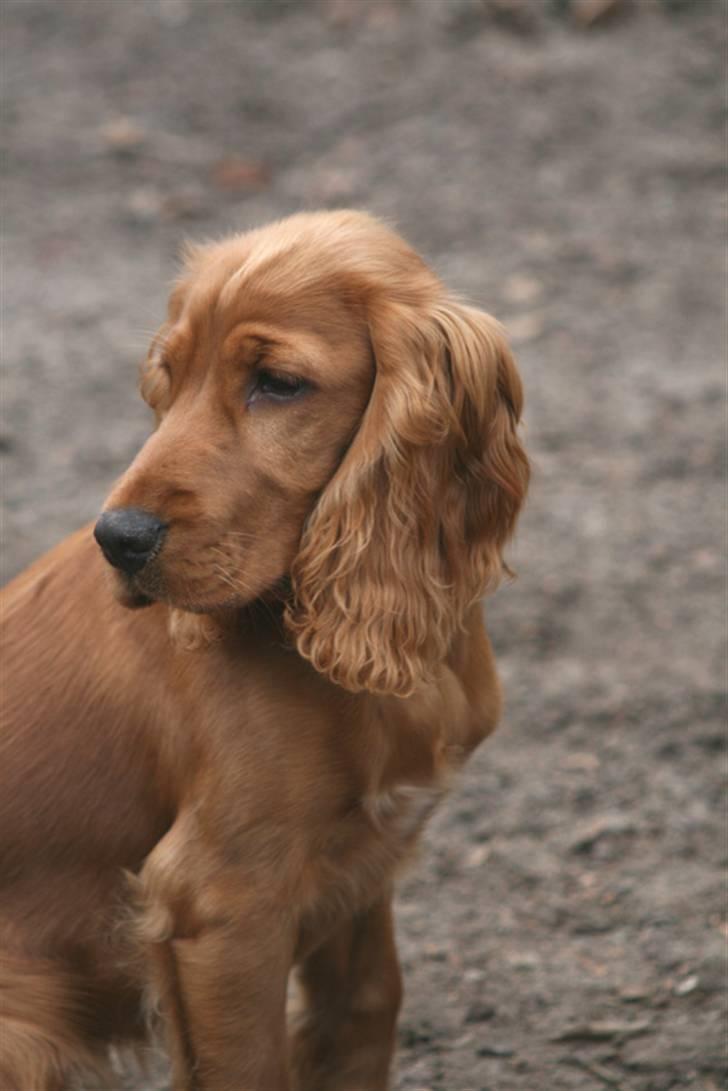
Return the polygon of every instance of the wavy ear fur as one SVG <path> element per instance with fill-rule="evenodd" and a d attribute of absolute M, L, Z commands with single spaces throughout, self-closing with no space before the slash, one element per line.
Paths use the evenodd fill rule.
<path fill-rule="evenodd" d="M 527 489 L 529 466 L 516 431 L 523 403 L 521 383 L 501 328 L 490 316 L 455 302 L 432 300 L 424 306 L 379 301 L 370 308 L 370 331 L 376 366 L 374 389 L 356 438 L 309 519 L 293 569 L 294 602 L 286 617 L 301 654 L 330 679 L 350 690 L 406 696 L 442 662 L 469 606 L 497 583 L 504 568 L 501 552 L 512 531 Z"/>

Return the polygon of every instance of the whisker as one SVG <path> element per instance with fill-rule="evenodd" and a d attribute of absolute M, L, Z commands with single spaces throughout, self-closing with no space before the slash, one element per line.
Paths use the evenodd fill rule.
<path fill-rule="evenodd" d="M 260 538 L 255 532 L 247 531 L 227 531 L 224 538 L 239 538 L 246 541 L 256 541 Z"/>
<path fill-rule="evenodd" d="M 217 575 L 229 586 L 234 590 L 240 591 L 247 595 L 252 594 L 252 588 L 244 582 L 242 578 L 234 575 L 217 563 L 213 567 Z"/>
<path fill-rule="evenodd" d="M 132 334 L 132 340 L 141 346 L 146 347 L 153 343 L 156 349 L 163 351 L 167 349 L 170 341 L 170 337 L 161 333 L 158 327 L 152 328 L 142 328 L 138 327 Z"/>

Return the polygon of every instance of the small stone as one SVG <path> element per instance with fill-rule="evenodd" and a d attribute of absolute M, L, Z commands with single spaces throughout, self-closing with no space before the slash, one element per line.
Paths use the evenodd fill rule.
<path fill-rule="evenodd" d="M 135 189 L 131 192 L 127 201 L 127 208 L 133 219 L 142 222 L 147 222 L 157 219 L 162 211 L 163 204 L 162 195 L 152 186 L 143 186 Z"/>
<path fill-rule="evenodd" d="M 541 961 L 540 957 L 535 952 L 523 951 L 513 952 L 505 954 L 505 959 L 511 967 L 517 970 L 530 970 L 534 969 L 540 965 Z"/>
<path fill-rule="evenodd" d="M 161 203 L 161 215 L 165 220 L 174 221 L 185 219 L 195 219 L 204 215 L 207 211 L 205 203 L 201 194 L 195 190 L 190 189 L 180 191 L 166 196 Z"/>
<path fill-rule="evenodd" d="M 543 316 L 537 312 L 532 312 L 508 319 L 505 324 L 508 334 L 514 343 L 524 343 L 536 339 L 543 333 L 545 325 Z"/>
<path fill-rule="evenodd" d="M 502 293 L 509 302 L 518 303 L 527 303 L 539 298 L 543 293 L 543 284 L 534 278 L 518 274 L 514 274 L 506 279 Z"/>
<path fill-rule="evenodd" d="M 493 1018 L 496 1014 L 496 1009 L 492 1004 L 477 1002 L 470 1005 L 465 1017 L 465 1023 L 469 1024 L 485 1022 Z"/>
<path fill-rule="evenodd" d="M 596 754 L 585 752 L 574 752 L 566 755 L 562 763 L 562 768 L 569 770 L 590 772 L 599 768 L 600 762 Z"/>
<path fill-rule="evenodd" d="M 510 1045 L 493 1043 L 488 1045 L 481 1046 L 476 1049 L 476 1055 L 480 1057 L 510 1057 L 514 1055 L 515 1051 Z"/>
<path fill-rule="evenodd" d="M 101 127 L 100 134 L 109 149 L 117 153 L 126 154 L 138 149 L 143 143 L 145 139 L 145 131 L 130 118 L 121 116 L 108 122 Z"/>
<path fill-rule="evenodd" d="M 484 844 L 475 847 L 468 853 L 465 859 L 465 867 L 472 869 L 476 869 L 481 867 L 483 863 L 487 860 L 491 852 L 490 846 Z"/>
<path fill-rule="evenodd" d="M 683 979 L 675 984 L 673 991 L 676 996 L 683 996 L 692 993 L 699 985 L 699 976 L 694 974 Z"/>
<path fill-rule="evenodd" d="M 581 1041 L 608 1041 L 616 1038 L 623 1039 L 646 1033 L 651 1029 L 651 1023 L 645 1020 L 626 1023 L 615 1021 L 604 1020 L 575 1025 L 554 1036 L 550 1040 L 554 1042 Z"/>
<path fill-rule="evenodd" d="M 433 961 L 439 962 L 443 962 L 447 961 L 448 951 L 445 946 L 433 944 L 427 944 L 424 948 L 424 952 L 427 958 Z"/>
<path fill-rule="evenodd" d="M 570 848 L 572 852 L 587 852 L 600 840 L 606 836 L 617 835 L 636 832 L 634 822 L 628 817 L 616 813 L 603 815 L 577 828 L 575 833 L 570 840 Z"/>

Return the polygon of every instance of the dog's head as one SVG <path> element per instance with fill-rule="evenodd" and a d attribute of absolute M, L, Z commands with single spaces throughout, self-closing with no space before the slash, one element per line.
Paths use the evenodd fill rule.
<path fill-rule="evenodd" d="M 142 393 L 155 412 L 158 427 L 113 491 L 97 527 L 97 538 L 116 571 L 119 595 L 129 606 L 160 600 L 189 613 L 219 614 L 287 588 L 286 622 L 301 652 L 317 669 L 348 689 L 404 695 L 444 657 L 467 608 L 502 574 L 502 548 L 512 532 L 527 487 L 528 464 L 516 432 L 522 404 L 521 384 L 500 327 L 491 317 L 455 302 L 420 258 L 395 234 L 364 213 L 336 212 L 304 215 L 219 243 L 188 249 L 184 274 L 172 293 L 167 320 L 154 340 L 142 373 Z"/>

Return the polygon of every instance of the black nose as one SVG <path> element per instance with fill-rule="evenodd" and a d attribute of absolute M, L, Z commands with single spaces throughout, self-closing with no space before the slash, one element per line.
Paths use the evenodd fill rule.
<path fill-rule="evenodd" d="M 97 521 L 93 534 L 110 564 L 131 576 L 140 571 L 158 549 L 168 526 L 155 516 L 142 510 L 133 508 L 119 508 L 104 512 Z"/>

